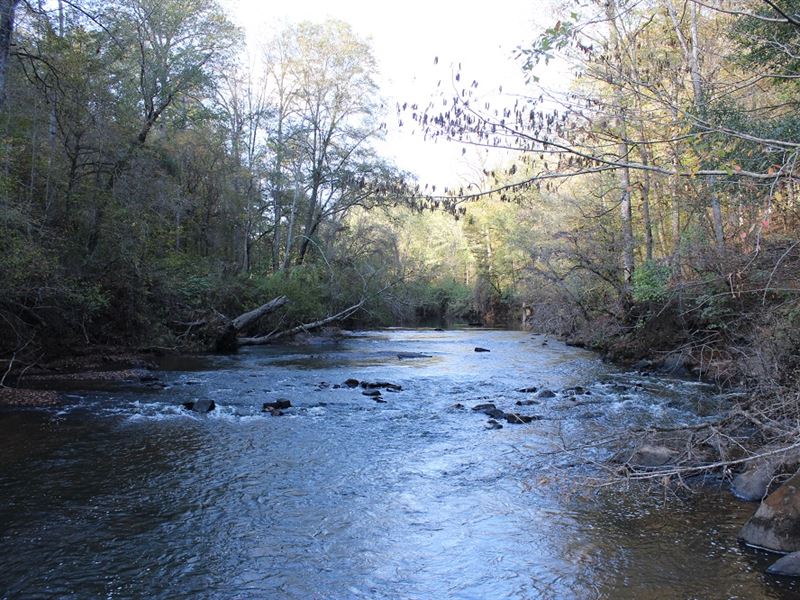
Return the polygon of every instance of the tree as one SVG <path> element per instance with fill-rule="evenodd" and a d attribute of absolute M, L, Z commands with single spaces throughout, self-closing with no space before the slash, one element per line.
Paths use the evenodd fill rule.
<path fill-rule="evenodd" d="M 0 0 L 0 110 L 2 110 L 5 100 L 5 92 L 7 65 L 12 36 L 14 28 L 14 13 L 19 0 Z"/>

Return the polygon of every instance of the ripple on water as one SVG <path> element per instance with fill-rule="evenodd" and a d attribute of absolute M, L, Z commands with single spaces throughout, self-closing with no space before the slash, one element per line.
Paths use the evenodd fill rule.
<path fill-rule="evenodd" d="M 708 388 L 698 383 L 619 372 L 590 353 L 550 341 L 547 347 L 524 332 L 396 330 L 361 334 L 326 347 L 251 348 L 234 357 L 207 357 L 161 376 L 168 388 L 154 395 L 122 390 L 73 395 L 57 410 L 0 414 L 0 436 L 8 446 L 0 458 L 0 558 L 0 593 L 8 597 L 287 598 L 662 598 L 790 597 L 796 588 L 762 579 L 763 559 L 735 544 L 735 532 L 751 511 L 722 494 L 701 494 L 687 501 L 637 492 L 578 493 L 576 457 L 549 453 L 566 443 L 581 443 L 646 423 L 676 424 L 707 418 L 697 409 L 707 403 Z M 486 416 L 468 409 L 481 402 L 493 402 L 502 410 L 542 415 L 544 420 L 485 431 Z M 378 404 L 355 389 L 332 387 L 350 378 L 401 384 L 402 392 L 382 395 L 387 404 Z M 515 401 L 531 397 L 516 390 L 532 386 L 553 389 L 557 397 L 518 407 Z M 289 398 L 294 406 L 279 418 L 260 412 L 263 402 Z M 218 409 L 204 416 L 183 409 L 182 402 L 212 398 Z M 562 389 L 579 384 L 592 392 L 571 399 Z M 603 450 L 587 449 L 582 459 L 604 459 Z M 426 354 L 431 358 L 398 359 L 400 352 Z M 475 354 L 476 345 L 491 351 Z"/>

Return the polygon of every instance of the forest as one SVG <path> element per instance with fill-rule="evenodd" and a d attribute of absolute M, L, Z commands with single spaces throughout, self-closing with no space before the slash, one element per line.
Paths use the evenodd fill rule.
<path fill-rule="evenodd" d="M 0 0 L 0 432 L 1 597 L 645 598 L 797 597 L 798 583 L 763 576 L 800 574 L 800 0 L 529 0 L 538 23 L 506 59 L 525 82 L 525 93 L 482 81 L 468 62 L 429 56 L 440 85 L 399 99 L 383 90 L 377 42 L 336 17 L 274 22 L 256 44 L 226 0 Z M 433 183 L 400 166 L 386 146 L 399 131 L 462 153 L 459 169 Z M 790 553 L 775 563 L 763 551 Z"/>
<path fill-rule="evenodd" d="M 289 23 L 261 47 L 255 61 L 244 59 L 244 36 L 217 3 L 203 0 L 47 2 L 1 0 L 0 69 L 2 136 L 0 140 L 0 345 L 6 373 L 91 345 L 180 351 L 210 349 L 222 324 L 266 302 L 285 297 L 253 334 L 264 338 L 320 322 L 366 327 L 402 324 L 522 326 L 605 352 L 615 360 L 647 361 L 724 384 L 748 386 L 783 408 L 798 398 L 798 196 L 800 17 L 795 1 L 574 0 L 562 2 L 551 26 L 519 44 L 515 60 L 528 77 L 531 95 L 483 102 L 480 84 L 461 71 L 445 74 L 458 84 L 456 89 L 386 107 L 377 88 L 372 47 L 343 21 Z M 512 151 L 507 164 L 474 167 L 474 178 L 437 189 L 402 171 L 374 150 L 389 121 L 399 121 L 430 139 Z M 562 64 L 573 80 L 558 91 L 543 88 L 536 73 L 552 62 Z"/>

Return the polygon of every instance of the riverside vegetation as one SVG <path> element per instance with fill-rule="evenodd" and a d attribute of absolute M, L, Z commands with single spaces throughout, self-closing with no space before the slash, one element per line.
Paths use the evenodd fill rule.
<path fill-rule="evenodd" d="M 729 479 L 743 471 L 759 477 L 748 497 L 758 499 L 789 478 L 776 493 L 793 499 L 800 406 L 800 256 L 797 161 L 800 150 L 800 4 L 795 0 L 720 0 L 564 1 L 553 24 L 530 41 L 521 40 L 517 58 L 530 79 L 530 98 L 487 99 L 466 68 L 450 74 L 458 88 L 431 101 L 413 98 L 396 106 L 396 119 L 428 136 L 515 151 L 517 158 L 506 165 L 478 167 L 473 180 L 438 189 L 401 172 L 373 150 L 395 112 L 382 105 L 371 48 L 347 24 L 337 21 L 289 24 L 264 45 L 254 68 L 241 59 L 242 36 L 217 3 L 197 0 L 38 3 L 0 0 L 0 282 L 0 398 L 20 398 L 7 390 L 56 358 L 102 353 L 119 357 L 120 352 L 209 350 L 226 338 L 264 341 L 334 322 L 363 327 L 403 323 L 517 325 L 566 338 L 643 369 L 660 369 L 716 382 L 730 398 L 715 423 L 681 433 L 646 431 L 625 461 L 624 478 L 679 482 L 689 476 L 712 472 Z M 753 542 L 779 551 L 800 551 L 796 514 L 782 532 L 766 532 Z M 567 90 L 543 90 L 536 71 L 556 59 L 575 77 Z M 771 505 L 768 498 L 751 528 L 764 528 Z M 56 401 L 42 391 L 31 402 Z M 263 313 L 246 313 L 275 299 Z M 680 438 L 680 452 L 665 439 Z"/>

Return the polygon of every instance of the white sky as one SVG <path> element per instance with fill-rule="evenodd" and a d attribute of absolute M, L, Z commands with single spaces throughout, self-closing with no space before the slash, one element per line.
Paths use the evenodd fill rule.
<path fill-rule="evenodd" d="M 402 168 L 417 174 L 421 182 L 440 185 L 459 184 L 476 178 L 469 176 L 486 158 L 485 150 L 470 148 L 464 157 L 460 146 L 442 141 L 435 144 L 423 142 L 419 133 L 414 134 L 411 127 L 397 128 L 394 107 L 397 101 L 426 105 L 435 93 L 440 79 L 443 87 L 450 84 L 455 67 L 461 63 L 463 81 L 478 80 L 480 93 L 496 94 L 501 84 L 504 92 L 524 92 L 538 96 L 538 92 L 525 85 L 520 67 L 513 59 L 514 48 L 528 43 L 554 19 L 550 0 L 497 0 L 493 2 L 462 0 L 409 0 L 393 2 L 350 0 L 222 0 L 236 22 L 246 29 L 249 44 L 254 48 L 281 19 L 292 21 L 308 20 L 320 21 L 330 17 L 348 22 L 359 36 L 370 41 L 380 68 L 378 80 L 389 107 L 387 143 L 379 150 Z M 486 164 L 495 164 L 503 159 L 494 153 Z M 438 65 L 434 65 L 434 57 L 438 57 Z"/>

